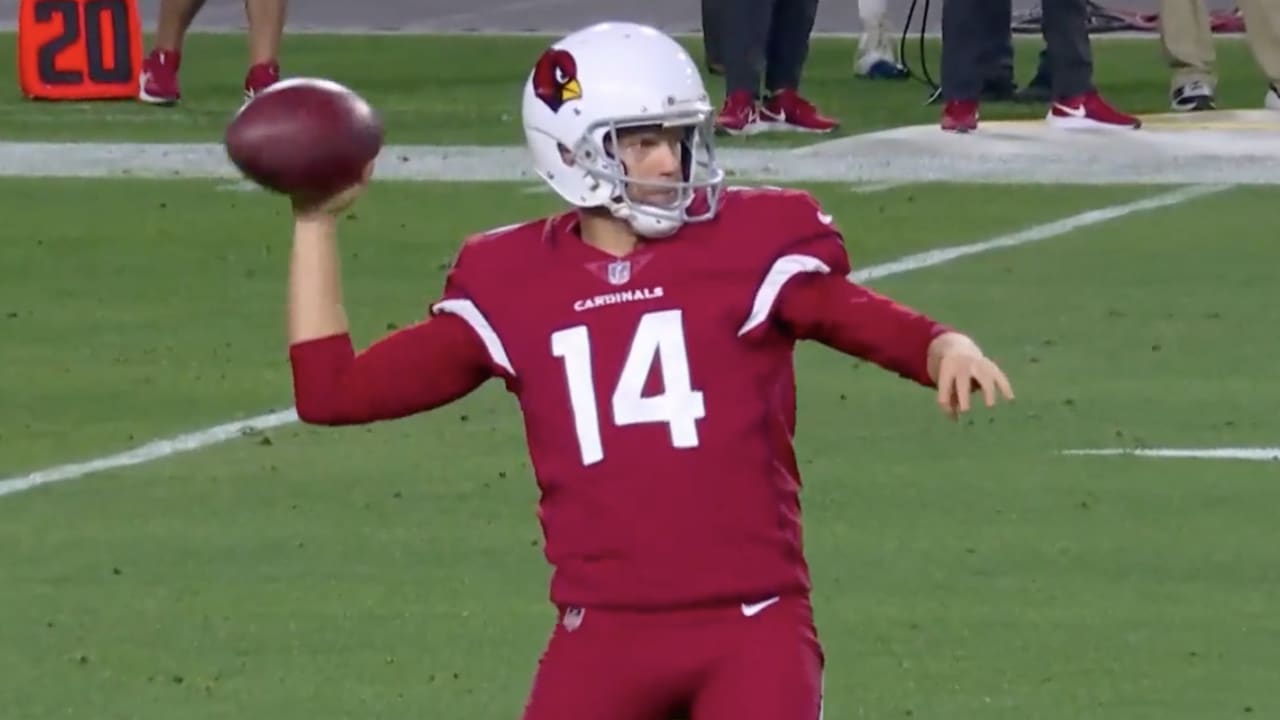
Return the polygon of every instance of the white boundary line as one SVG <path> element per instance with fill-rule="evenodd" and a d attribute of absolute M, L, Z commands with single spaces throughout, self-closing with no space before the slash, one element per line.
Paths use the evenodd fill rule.
<path fill-rule="evenodd" d="M 1064 450 L 1061 454 L 1079 456 L 1128 456 L 1158 458 L 1202 459 L 1261 461 L 1280 462 L 1280 447 L 1235 448 L 1223 447 L 1221 448 L 1153 448 L 1131 449 L 1119 448 L 1072 450 Z"/>
<path fill-rule="evenodd" d="M 831 182 L 845 186 L 921 182 L 1021 184 L 1132 184 L 1180 187 L 1193 184 L 1280 185 L 1280 124 L 1272 111 L 1220 111 L 1214 120 L 1178 120 L 1138 134 L 1060 131 L 1036 121 L 993 123 L 982 132 L 964 138 L 941 132 L 933 123 L 832 139 L 793 148 L 720 147 L 716 157 L 734 183 L 749 179 L 768 183 Z M 220 143 L 147 143 L 0 141 L 0 177 L 45 178 L 219 179 L 233 184 L 244 180 Z M 387 145 L 377 157 L 375 181 L 508 181 L 542 184 L 529 165 L 528 150 L 522 146 Z"/>
<path fill-rule="evenodd" d="M 1030 227 L 1020 231 L 972 244 L 935 249 L 865 269 L 855 274 L 856 281 L 870 280 L 941 264 L 966 256 L 983 253 L 996 249 L 1016 246 L 1056 237 L 1081 228 L 1105 222 L 1139 212 L 1170 206 L 1229 189 L 1231 185 L 1194 185 L 1163 193 L 1144 199 L 1083 212 L 1059 220 Z"/>
<path fill-rule="evenodd" d="M 1141 212 L 1175 205 L 1230 189 L 1231 185 L 1195 185 L 1161 193 L 1148 198 L 1088 211 L 981 242 L 938 249 L 911 255 L 886 263 L 866 267 L 851 274 L 852 281 L 864 282 L 923 269 L 994 250 L 1028 244 L 1063 235 L 1079 229 Z M 150 462 L 229 441 L 250 432 L 285 425 L 297 421 L 296 411 L 290 409 L 220 425 L 167 439 L 156 440 L 131 450 L 78 463 L 57 466 L 25 475 L 0 480 L 0 497 L 46 485 L 76 479 L 98 472 Z"/>
<path fill-rule="evenodd" d="M 849 191 L 856 194 L 873 194 L 895 189 L 905 186 L 910 183 L 892 182 L 881 182 L 849 185 Z"/>

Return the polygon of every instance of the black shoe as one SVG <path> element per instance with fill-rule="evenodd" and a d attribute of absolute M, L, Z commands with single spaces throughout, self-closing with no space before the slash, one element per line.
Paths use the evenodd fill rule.
<path fill-rule="evenodd" d="M 990 80 L 984 83 L 979 95 L 981 102 L 1011 102 L 1016 100 L 1019 90 L 1015 83 L 1010 79 L 1002 79 L 998 80 Z"/>
<path fill-rule="evenodd" d="M 1044 103 L 1048 102 L 1052 99 L 1053 95 L 1051 87 L 1046 84 L 1039 84 L 1034 81 L 1016 93 L 1016 101 L 1022 103 Z"/>

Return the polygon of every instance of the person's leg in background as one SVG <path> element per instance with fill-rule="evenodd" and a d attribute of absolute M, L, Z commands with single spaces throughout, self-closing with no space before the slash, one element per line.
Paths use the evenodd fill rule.
<path fill-rule="evenodd" d="M 887 18 L 887 0 L 858 0 L 859 17 L 863 26 L 863 34 L 859 39 L 854 61 L 854 74 L 873 79 L 904 79 L 910 76 L 897 57 L 897 35 L 893 30 Z"/>
<path fill-rule="evenodd" d="M 247 100 L 279 80 L 280 70 L 278 62 L 287 12 L 287 0 L 244 0 L 249 31 L 250 68 L 245 79 L 244 89 Z"/>
<path fill-rule="evenodd" d="M 831 132 L 839 126 L 838 121 L 821 113 L 798 92 L 809 50 L 810 38 L 816 16 L 818 0 L 775 0 L 767 37 L 765 84 L 768 95 L 760 110 L 761 119 L 767 123 L 770 129 L 817 133 Z"/>
<path fill-rule="evenodd" d="M 1270 83 L 1264 99 L 1264 107 L 1275 110 L 1280 110 L 1280 4 L 1273 0 L 1240 0 L 1240 6 L 1244 14 L 1247 41 L 1259 67 Z"/>
<path fill-rule="evenodd" d="M 981 4 L 982 20 L 982 50 L 981 61 L 984 71 L 981 98 L 982 102 L 1001 102 L 1013 99 L 1017 90 L 1014 69 L 1014 53 L 1011 28 L 1012 0 L 989 0 Z"/>
<path fill-rule="evenodd" d="M 1166 61 L 1172 70 L 1171 87 L 1171 109 L 1178 111 L 1197 111 L 1214 109 L 1217 80 L 1214 68 L 1216 57 L 1208 10 L 1203 0 L 1161 0 L 1159 8 L 1159 29 L 1162 48 Z"/>
<path fill-rule="evenodd" d="M 1093 81 L 1093 63 L 1088 26 L 1088 12 L 1086 0 L 1043 0 L 1043 32 L 1051 65 L 1053 99 L 1047 118 L 1050 124 L 1060 127 L 1094 127 L 1137 128 L 1141 126 L 1140 120 L 1117 110 L 1109 105 L 1096 90 Z"/>
<path fill-rule="evenodd" d="M 158 105 L 169 105 L 177 103 L 181 97 L 178 75 L 181 62 L 183 44 L 187 30 L 204 4 L 206 0 L 161 0 L 160 4 L 154 48 L 143 62 L 140 74 L 139 101 Z"/>
<path fill-rule="evenodd" d="M 1031 81 L 1017 93 L 1017 101 L 1027 103 L 1038 103 L 1049 102 L 1053 96 L 1053 78 L 1052 67 L 1047 47 L 1039 50 L 1037 69 Z"/>
<path fill-rule="evenodd" d="M 990 33 L 984 31 L 990 20 L 981 10 L 990 0 L 947 0 L 942 7 L 942 48 L 941 71 L 942 97 L 945 102 L 941 122 L 942 130 L 950 132 L 968 132 L 977 128 L 979 101 L 985 75 L 989 72 L 989 67 L 983 63 L 990 58 Z"/>
<path fill-rule="evenodd" d="M 1045 0 L 1043 4 L 1043 31 L 1053 82 L 1054 97 L 1066 97 L 1082 95 L 1093 89 L 1093 63 L 1090 40 L 1087 29 L 1087 6 L 1085 0 Z"/>
<path fill-rule="evenodd" d="M 177 103 L 181 96 L 178 74 L 181 63 L 183 45 L 189 28 L 206 0 L 161 0 L 154 48 L 144 61 L 141 69 L 139 99 L 150 104 L 169 105 Z M 263 89 L 280 78 L 277 61 L 286 11 L 286 0 L 244 0 L 249 27 L 250 68 L 245 78 L 245 92 L 248 97 Z"/>
<path fill-rule="evenodd" d="M 980 10 L 983 14 L 982 32 L 984 36 L 983 57 L 981 61 L 986 69 L 980 98 L 984 102 L 1048 102 L 1051 98 L 1051 74 L 1046 50 L 1040 50 L 1037 72 L 1029 84 L 1020 90 L 1017 86 L 1014 63 L 1015 55 L 1012 28 L 1012 0 L 989 0 L 981 4 Z"/>
<path fill-rule="evenodd" d="M 721 44 L 723 15 L 727 4 L 727 0 L 701 0 L 702 31 L 704 48 L 705 66 L 708 72 L 715 75 L 723 75 L 725 71 Z"/>
<path fill-rule="evenodd" d="M 724 103 L 716 121 L 717 132 L 733 135 L 750 135 L 766 130 L 767 126 L 759 120 L 759 97 L 772 16 L 774 0 L 733 0 L 731 8 L 719 16 L 718 36 L 724 65 L 726 94 Z"/>

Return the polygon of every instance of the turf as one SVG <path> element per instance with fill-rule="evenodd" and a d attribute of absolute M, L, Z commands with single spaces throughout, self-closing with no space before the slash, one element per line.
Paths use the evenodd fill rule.
<path fill-rule="evenodd" d="M 1268 662 L 1279 626 L 1268 604 L 1280 579 L 1269 508 L 1280 498 L 1269 466 L 1070 458 L 1056 452 L 1073 446 L 1268 442 L 1278 395 L 1268 382 L 1276 340 L 1255 330 L 1265 324 L 1275 253 L 1250 220 L 1270 201 L 1263 191 L 1240 190 L 1028 246 L 884 280 L 880 288 L 977 333 L 1019 382 L 1017 404 L 953 426 L 938 415 L 927 392 L 818 347 L 801 352 L 801 436 L 820 627 L 829 652 L 828 705 L 846 717 L 1217 717 L 1278 707 Z M 0 672 L 7 678 L 6 717 L 223 717 L 232 713 L 289 718 L 422 715 L 459 718 L 515 716 L 549 620 L 532 487 L 513 401 L 492 385 L 448 410 L 397 423 L 340 431 L 289 426 L 186 456 L 10 497 L 1 502 Z M 219 192 L 206 183 L 7 181 L 5 216 L 30 219 L 3 254 L 6 327 L 2 475 L 121 448 L 146 438 L 281 405 L 289 395 L 280 324 L 287 217 L 268 195 Z M 461 234 L 546 207 L 547 200 L 512 186 L 388 185 L 377 188 L 344 226 L 348 296 L 361 342 L 415 318 L 439 286 L 442 268 Z M 818 190 L 848 232 L 860 264 L 990 235 L 1153 192 L 1138 188 L 1009 188 L 1003 207 L 980 201 L 990 189 L 939 185 L 868 197 L 832 185 Z M 56 210 L 86 196 L 94 230 Z M 1210 218 L 1219 243 L 1200 240 Z"/>

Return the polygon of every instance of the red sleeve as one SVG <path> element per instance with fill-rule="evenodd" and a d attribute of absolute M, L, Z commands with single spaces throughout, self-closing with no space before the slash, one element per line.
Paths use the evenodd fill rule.
<path fill-rule="evenodd" d="M 925 386 L 935 386 L 927 371 L 928 347 L 935 337 L 952 329 L 912 309 L 837 275 L 809 273 L 793 279 L 782 288 L 778 306 L 778 318 L 796 338 L 812 339 L 851 355 L 865 359 Z"/>
<path fill-rule="evenodd" d="M 484 345 L 463 319 L 449 315 L 441 315 L 388 335 L 357 355 L 348 333 L 292 344 L 290 351 L 297 414 L 306 423 L 326 425 L 346 425 L 398 418 L 440 407 L 467 394 L 493 375 Z"/>

